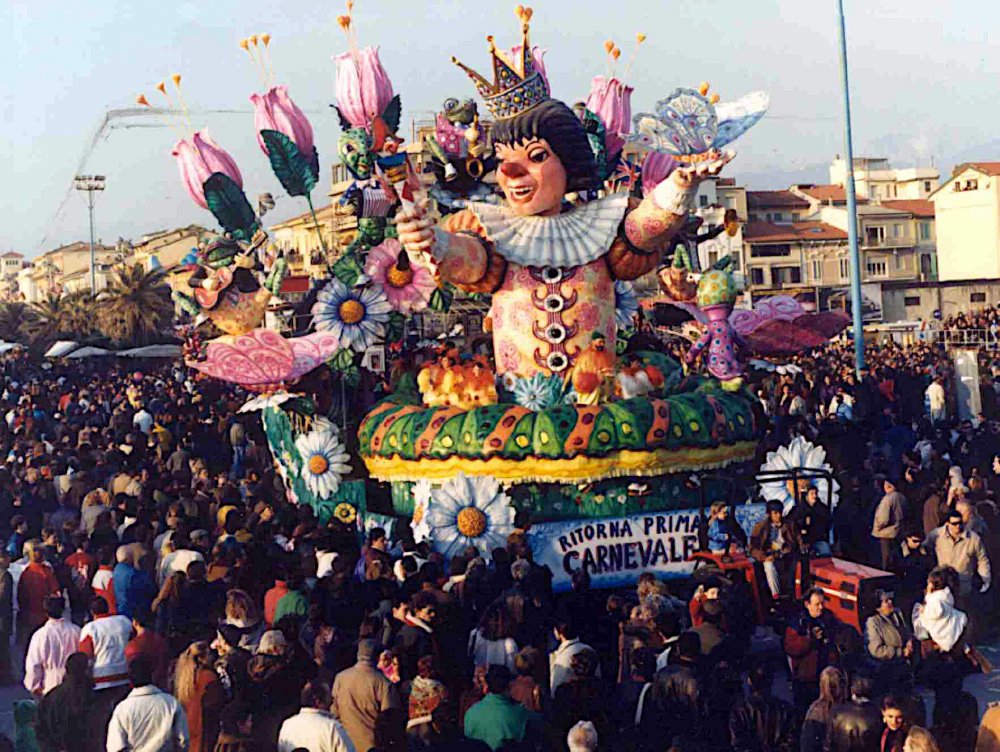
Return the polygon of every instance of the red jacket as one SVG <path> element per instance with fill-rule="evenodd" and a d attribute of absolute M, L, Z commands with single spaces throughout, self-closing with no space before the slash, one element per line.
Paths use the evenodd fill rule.
<path fill-rule="evenodd" d="M 167 679 L 169 662 L 169 647 L 166 639 L 154 631 L 147 629 L 143 634 L 135 637 L 129 641 L 125 648 L 125 657 L 129 664 L 138 656 L 143 655 L 150 659 L 154 667 L 153 680 L 154 684 L 166 692 L 169 688 Z"/>
<path fill-rule="evenodd" d="M 819 675 L 822 670 L 836 661 L 836 649 L 832 642 L 832 625 L 826 620 L 821 621 L 826 634 L 826 642 L 816 641 L 811 632 L 811 626 L 821 624 L 803 615 L 800 619 L 789 624 L 786 628 L 783 642 L 784 650 L 790 660 L 793 680 L 814 682 L 818 680 Z"/>
<path fill-rule="evenodd" d="M 20 621 L 29 629 L 33 629 L 45 623 L 48 618 L 44 609 L 44 601 L 46 597 L 60 591 L 60 586 L 52 569 L 44 564 L 36 563 L 29 563 L 19 578 L 17 595 Z"/>
<path fill-rule="evenodd" d="M 273 624 L 278 602 L 289 592 L 285 581 L 279 580 L 275 580 L 274 586 L 265 593 L 263 614 L 266 625 L 270 628 Z"/>

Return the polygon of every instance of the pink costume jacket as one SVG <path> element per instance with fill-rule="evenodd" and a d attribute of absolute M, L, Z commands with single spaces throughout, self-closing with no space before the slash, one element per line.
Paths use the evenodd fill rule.
<path fill-rule="evenodd" d="M 68 657 L 79 650 L 81 629 L 67 619 L 50 619 L 32 635 L 25 661 L 25 670 L 24 685 L 29 692 L 44 694 L 62 682 L 65 674 L 65 665 Z"/>

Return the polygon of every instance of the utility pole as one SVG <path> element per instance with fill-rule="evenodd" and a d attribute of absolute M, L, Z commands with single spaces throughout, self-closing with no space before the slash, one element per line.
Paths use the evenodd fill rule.
<path fill-rule="evenodd" d="M 850 262 L 851 301 L 853 318 L 853 329 L 856 371 L 858 376 L 865 367 L 865 348 L 863 332 L 860 256 L 859 252 L 856 192 L 853 164 L 853 146 L 845 18 L 843 0 L 837 0 L 839 21 L 839 46 L 845 125 L 846 173 L 845 190 L 847 202 Z"/>
<path fill-rule="evenodd" d="M 96 296 L 96 270 L 95 247 L 94 218 L 95 192 L 103 191 L 105 187 L 105 175 L 77 175 L 75 179 L 75 189 L 86 194 L 85 199 L 88 208 L 89 216 L 90 244 L 90 284 L 92 296 Z"/>

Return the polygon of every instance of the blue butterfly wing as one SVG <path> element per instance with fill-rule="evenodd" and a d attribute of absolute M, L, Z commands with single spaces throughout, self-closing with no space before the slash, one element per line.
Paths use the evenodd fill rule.
<path fill-rule="evenodd" d="M 720 103 L 716 108 L 719 117 L 718 132 L 714 143 L 715 148 L 721 148 L 733 142 L 761 120 L 769 106 L 769 96 L 763 92 L 753 92 L 734 102 Z"/>

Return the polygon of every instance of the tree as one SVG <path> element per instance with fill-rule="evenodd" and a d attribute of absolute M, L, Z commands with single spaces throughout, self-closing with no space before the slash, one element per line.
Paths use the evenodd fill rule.
<path fill-rule="evenodd" d="M 170 288 L 166 282 L 164 270 L 160 269 L 144 270 L 140 263 L 116 268 L 106 288 L 98 297 L 97 318 L 101 332 L 120 346 L 140 346 L 154 341 L 170 328 L 174 311 Z"/>
<path fill-rule="evenodd" d="M 19 342 L 26 333 L 25 329 L 32 315 L 32 311 L 26 303 L 19 301 L 13 301 L 0 307 L 0 339 L 6 342 Z"/>
<path fill-rule="evenodd" d="M 63 299 L 55 295 L 51 295 L 41 301 L 31 304 L 29 318 L 24 325 L 24 330 L 31 340 L 33 345 L 41 347 L 46 347 L 57 340 L 62 336 L 66 337 L 71 336 L 71 332 L 67 329 L 67 317 Z"/>

